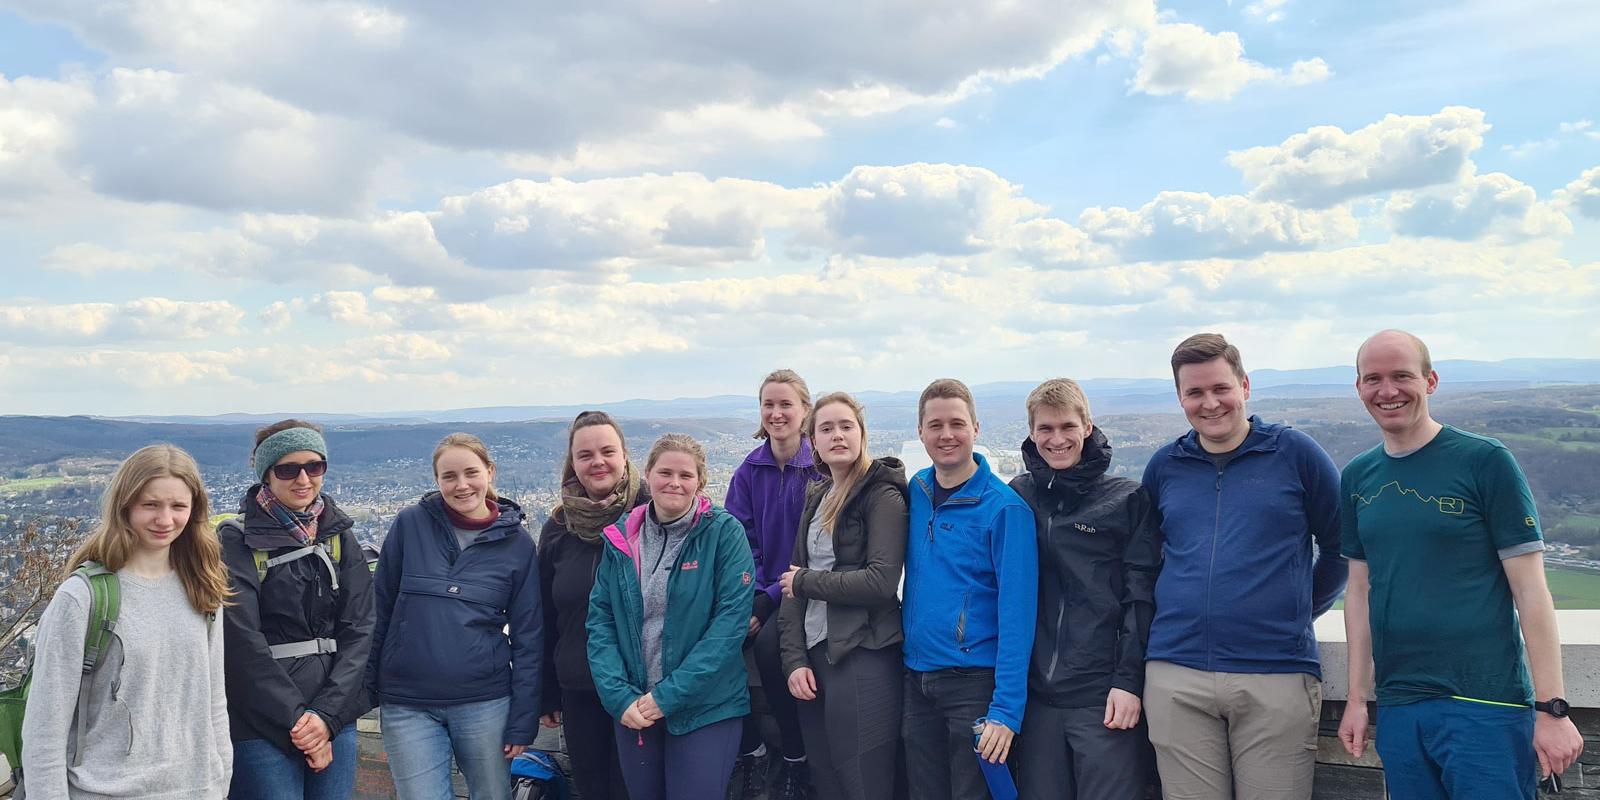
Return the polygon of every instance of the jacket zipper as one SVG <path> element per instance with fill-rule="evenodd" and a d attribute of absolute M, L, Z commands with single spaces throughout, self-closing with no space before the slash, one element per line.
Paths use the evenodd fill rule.
<path fill-rule="evenodd" d="M 1220 536 L 1221 524 L 1222 481 L 1225 467 L 1219 464 L 1216 469 L 1214 526 L 1211 547 L 1211 552 L 1206 585 L 1205 623 L 1207 664 L 1209 669 L 1212 665 L 1213 654 L 1212 641 L 1212 590 L 1214 581 L 1217 545 Z"/>
<path fill-rule="evenodd" d="M 963 599 L 961 608 L 956 625 L 956 642 L 959 647 L 964 641 L 964 636 L 967 614 L 967 610 L 970 598 L 970 590 L 963 593 Z"/>

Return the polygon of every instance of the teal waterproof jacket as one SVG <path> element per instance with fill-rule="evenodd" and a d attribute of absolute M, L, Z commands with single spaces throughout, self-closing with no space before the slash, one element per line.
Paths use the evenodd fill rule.
<path fill-rule="evenodd" d="M 667 609 L 662 636 L 662 679 L 652 691 L 670 734 L 681 735 L 722 720 L 746 716 L 750 708 L 742 646 L 753 607 L 753 559 L 743 526 L 730 514 L 701 496 L 693 513 L 696 517 L 668 578 Z M 606 528 L 604 551 L 591 595 L 587 622 L 589 662 L 596 690 L 607 712 L 619 721 L 628 706 L 646 692 L 647 676 L 642 643 L 643 602 L 640 575 L 640 536 L 650 505 L 637 506 L 622 524 Z"/>

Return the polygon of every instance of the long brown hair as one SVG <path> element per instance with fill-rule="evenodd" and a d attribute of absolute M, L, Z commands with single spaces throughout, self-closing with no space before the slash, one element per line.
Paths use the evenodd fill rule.
<path fill-rule="evenodd" d="M 210 521 L 210 504 L 197 464 L 187 452 L 171 444 L 157 444 L 142 448 L 131 455 L 118 467 L 102 497 L 101 519 L 89 537 L 70 557 L 64 578 L 86 561 L 97 561 L 113 572 L 125 566 L 138 538 L 129 521 L 129 510 L 153 479 L 174 478 L 183 482 L 192 494 L 189 520 L 168 551 L 169 562 L 182 583 L 191 606 L 199 613 L 211 613 L 226 605 L 233 605 L 227 599 L 233 594 L 221 556 L 220 542 Z"/>
<path fill-rule="evenodd" d="M 436 479 L 438 475 L 438 460 L 446 450 L 452 447 L 460 447 L 468 450 L 478 457 L 487 469 L 491 469 L 495 466 L 486 446 L 480 438 L 474 435 L 462 432 L 456 432 L 448 435 L 441 439 L 433 452 L 432 461 Z M 486 498 L 491 501 L 499 500 L 492 483 L 486 488 Z"/>
<path fill-rule="evenodd" d="M 818 400 L 807 422 L 806 434 L 816 445 L 815 428 L 817 415 L 823 407 L 836 403 L 846 405 L 854 415 L 860 431 L 861 443 L 857 459 L 853 462 L 844 478 L 835 483 L 831 493 L 818 510 L 825 527 L 831 532 L 834 528 L 837 518 L 850 494 L 865 477 L 872 464 L 867 445 L 867 430 L 863 406 L 849 394 L 841 391 L 829 393 Z"/>

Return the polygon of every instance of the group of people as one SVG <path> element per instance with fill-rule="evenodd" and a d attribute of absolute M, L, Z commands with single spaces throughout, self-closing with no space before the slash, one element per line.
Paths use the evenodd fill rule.
<path fill-rule="evenodd" d="M 1310 798 L 1317 743 L 1322 673 L 1311 622 L 1344 595 L 1351 687 L 1339 737 L 1359 757 L 1370 738 L 1367 700 L 1377 699 L 1376 744 L 1392 798 L 1532 798 L 1539 775 L 1563 772 L 1583 748 L 1566 706 L 1553 605 L 1544 579 L 1539 521 L 1523 473 L 1501 443 L 1435 422 L 1427 407 L 1438 380 L 1423 342 L 1401 331 L 1382 331 L 1358 350 L 1356 387 L 1383 440 L 1340 471 L 1311 436 L 1245 413 L 1251 387 L 1238 350 L 1216 333 L 1188 337 L 1170 358 L 1178 400 L 1193 430 L 1155 451 L 1139 481 L 1108 475 L 1112 449 L 1076 382 L 1049 379 L 1028 395 L 1022 474 L 1004 483 L 974 446 L 980 427 L 973 395 L 959 380 L 937 379 L 919 397 L 917 430 L 932 465 L 909 477 L 898 458 L 869 456 L 865 408 L 842 391 L 815 400 L 794 371 L 776 370 L 760 384 L 760 444 L 734 472 L 723 507 L 708 498 L 705 450 L 681 433 L 659 437 L 636 472 L 620 424 L 602 412 L 581 413 L 570 428 L 558 504 L 534 542 L 515 503 L 494 494 L 495 465 L 480 440 L 462 433 L 444 438 L 432 456 L 438 489 L 398 514 L 371 577 L 346 515 L 320 490 L 329 450 L 316 426 L 290 419 L 259 432 L 240 516 L 213 532 L 197 467 L 183 451 L 161 444 L 134 453 L 111 479 L 100 525 L 71 561 L 99 563 L 121 579 L 121 604 L 108 665 L 84 671 L 89 582 L 67 580 L 42 617 L 24 735 L 24 777 L 30 797 L 348 798 L 354 781 L 354 720 L 377 704 L 398 796 L 444 800 L 454 761 L 475 800 L 508 796 L 506 760 L 530 745 L 539 725 L 564 727 L 574 780 L 584 799 L 683 800 L 746 796 L 769 783 L 776 797 L 982 799 L 998 779 L 1028 798 L 1142 799 L 1150 744 L 1165 796 L 1174 800 Z M 771 754 L 748 688 L 755 677 L 776 731 Z"/>

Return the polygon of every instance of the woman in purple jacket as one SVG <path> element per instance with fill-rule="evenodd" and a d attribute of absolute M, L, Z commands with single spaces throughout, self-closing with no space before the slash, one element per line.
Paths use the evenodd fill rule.
<path fill-rule="evenodd" d="M 754 438 L 766 440 L 751 452 L 732 476 L 724 507 L 744 525 L 756 566 L 756 593 L 745 647 L 752 647 L 767 703 L 779 726 L 783 759 L 773 800 L 801 800 L 809 795 L 809 779 L 795 699 L 788 693 L 780 659 L 778 628 L 773 614 L 781 599 L 780 577 L 788 570 L 808 484 L 823 477 L 814 464 L 811 442 L 803 433 L 811 408 L 810 391 L 802 378 L 792 370 L 781 369 L 766 375 L 759 392 L 761 425 Z M 766 780 L 768 760 L 756 714 L 746 718 L 744 736 L 727 797 L 733 799 L 757 796 Z"/>

